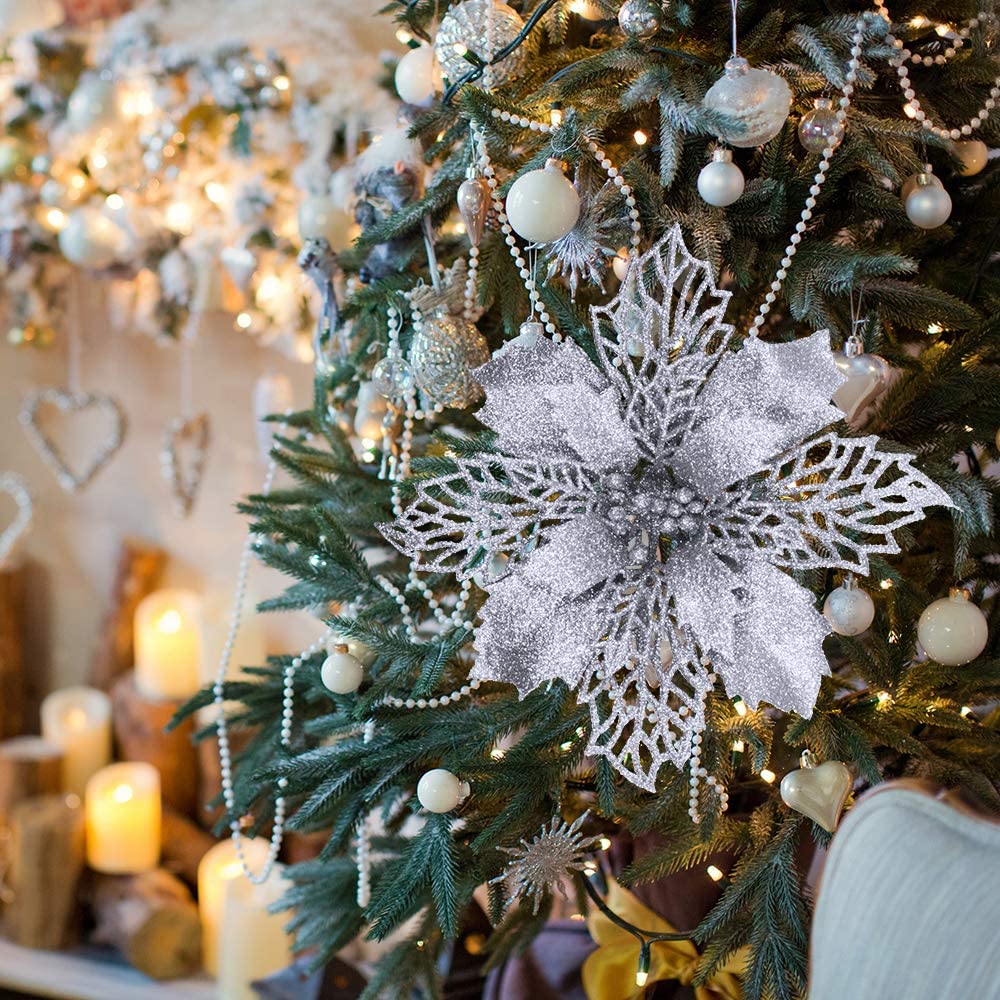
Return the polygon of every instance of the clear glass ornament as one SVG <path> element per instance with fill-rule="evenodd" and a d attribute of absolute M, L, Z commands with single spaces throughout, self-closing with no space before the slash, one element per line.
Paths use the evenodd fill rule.
<path fill-rule="evenodd" d="M 662 24 L 662 7 L 653 0 L 626 0 L 619 9 L 618 18 L 619 26 L 624 33 L 631 38 L 644 39 L 651 37 L 658 32 Z"/>
<path fill-rule="evenodd" d="M 450 83 L 455 83 L 474 67 L 465 57 L 465 52 L 472 52 L 486 63 L 513 42 L 524 27 L 524 22 L 518 13 L 508 5 L 494 0 L 464 0 L 449 9 L 442 19 L 435 37 L 434 47 L 441 70 Z M 511 54 L 489 69 L 492 85 L 501 85 L 518 74 L 523 67 L 532 49 L 530 39 L 516 48 Z"/>
<path fill-rule="evenodd" d="M 811 153 L 820 154 L 828 147 L 836 145 L 835 139 L 837 122 L 832 100 L 828 98 L 817 98 L 814 103 L 814 108 L 803 116 L 798 127 L 798 137 L 804 149 Z"/>
<path fill-rule="evenodd" d="M 457 205 L 472 246 L 478 247 L 483 233 L 490 204 L 490 192 L 486 180 L 478 175 L 476 168 L 469 166 L 466 179 L 460 186 L 457 193 Z"/>
<path fill-rule="evenodd" d="M 385 356 L 375 366 L 372 373 L 372 381 L 377 391 L 387 399 L 396 400 L 401 399 L 413 391 L 415 384 L 414 372 L 408 362 L 399 354 Z"/>
<path fill-rule="evenodd" d="M 791 90 L 785 80 L 770 71 L 750 67 L 745 57 L 735 56 L 727 61 L 724 75 L 707 92 L 703 101 L 705 107 L 723 114 L 732 121 L 734 127 L 723 127 L 721 137 L 732 146 L 746 148 L 762 145 L 778 134 L 788 117 L 792 100 Z"/>

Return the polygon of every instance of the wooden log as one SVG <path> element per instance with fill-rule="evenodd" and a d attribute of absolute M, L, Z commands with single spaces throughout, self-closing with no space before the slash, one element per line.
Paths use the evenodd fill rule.
<path fill-rule="evenodd" d="M 198 818 L 202 826 L 212 830 L 222 817 L 224 811 L 221 806 L 210 805 L 221 793 L 221 770 L 217 737 L 213 736 L 200 741 L 196 747 L 199 770 L 198 805 Z M 243 752 L 253 735 L 252 731 L 245 729 L 231 728 L 228 735 L 231 754 L 234 760 Z M 203 719 L 200 725 L 205 726 L 208 722 Z"/>
<path fill-rule="evenodd" d="M 107 691 L 119 675 L 131 669 L 134 662 L 133 637 L 133 621 L 138 603 L 156 587 L 166 563 L 166 553 L 161 549 L 139 540 L 127 539 L 122 543 L 110 604 L 101 627 L 101 637 L 90 670 L 90 684 Z"/>
<path fill-rule="evenodd" d="M 26 682 L 24 670 L 25 604 L 25 572 L 22 566 L 0 567 L 0 739 L 7 739 L 21 735 L 24 731 L 26 712 Z"/>
<path fill-rule="evenodd" d="M 113 727 L 121 759 L 148 762 L 160 771 L 163 800 L 181 815 L 195 816 L 198 793 L 198 756 L 193 743 L 194 721 L 189 719 L 168 733 L 166 727 L 184 702 L 178 701 L 153 701 L 144 697 L 135 684 L 134 673 L 130 672 L 117 678 L 111 690 Z"/>
<path fill-rule="evenodd" d="M 123 876 L 95 875 L 92 900 L 96 924 L 93 940 L 116 948 L 133 967 L 154 979 L 167 980 L 187 977 L 199 970 L 201 958 L 201 929 L 197 908 L 188 889 L 176 877 L 161 869 L 135 875 Z"/>
<path fill-rule="evenodd" d="M 59 794 L 62 783 L 62 754 L 58 747 L 37 737 L 25 737 L 13 738 L 0 743 L 0 831 L 8 826 L 13 808 L 21 801 L 35 796 Z"/>
<path fill-rule="evenodd" d="M 31 798 L 18 803 L 11 812 L 9 866 L 7 874 L 8 902 L 4 910 L 4 928 L 6 936 L 21 946 L 46 950 L 58 950 L 71 945 L 77 926 L 77 889 L 85 858 L 85 826 L 83 808 L 75 797 L 57 795 Z"/>
<path fill-rule="evenodd" d="M 197 886 L 198 866 L 206 853 L 219 842 L 191 820 L 169 808 L 165 808 L 162 817 L 162 865 L 167 871 L 180 877 L 191 886 Z"/>

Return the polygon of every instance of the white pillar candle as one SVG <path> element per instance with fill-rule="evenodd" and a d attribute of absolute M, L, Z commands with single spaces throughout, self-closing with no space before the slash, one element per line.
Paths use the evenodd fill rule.
<path fill-rule="evenodd" d="M 202 925 L 202 954 L 204 967 L 210 975 L 217 975 L 219 971 L 219 941 L 226 890 L 229 883 L 238 879 L 245 879 L 242 865 L 237 855 L 235 843 L 229 838 L 217 844 L 206 853 L 198 867 L 198 898 L 199 912 Z M 269 843 L 261 838 L 242 838 L 243 854 L 251 870 L 256 872 L 262 869 L 268 857 Z"/>
<path fill-rule="evenodd" d="M 62 776 L 63 791 L 82 797 L 92 775 L 106 765 L 111 760 L 111 701 L 105 693 L 93 688 L 76 686 L 59 690 L 46 697 L 41 706 L 41 723 L 42 735 L 45 740 L 59 747 L 63 755 Z"/>
<path fill-rule="evenodd" d="M 267 881 L 258 887 L 243 877 L 225 882 L 222 924 L 219 937 L 218 997 L 222 1000 L 256 1000 L 257 995 L 250 985 L 252 981 L 267 977 L 292 964 L 292 940 L 284 929 L 291 916 L 289 912 L 274 914 L 268 912 L 268 908 L 285 894 L 291 884 L 282 876 L 281 867 L 276 865 Z"/>
<path fill-rule="evenodd" d="M 153 592 L 138 605 L 134 621 L 135 667 L 136 684 L 142 695 L 153 700 L 178 700 L 190 698 L 200 688 L 200 642 L 198 626 L 199 598 L 193 591 L 171 589 Z"/>
<path fill-rule="evenodd" d="M 87 863 L 96 871 L 113 874 L 134 874 L 154 869 L 159 862 L 161 842 L 161 796 L 159 771 L 148 763 L 130 762 L 108 766 L 93 775 L 87 785 L 85 798 Z"/>

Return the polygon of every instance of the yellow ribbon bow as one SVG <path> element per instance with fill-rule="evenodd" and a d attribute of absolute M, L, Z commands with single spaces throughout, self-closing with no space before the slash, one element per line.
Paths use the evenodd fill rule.
<path fill-rule="evenodd" d="M 642 1000 L 646 987 L 635 985 L 640 953 L 640 941 L 632 934 L 615 923 L 596 907 L 588 916 L 588 929 L 598 948 L 585 959 L 582 971 L 582 981 L 588 1000 Z M 648 984 L 660 981 L 676 981 L 685 986 L 692 986 L 700 960 L 699 952 L 691 940 L 651 942 Z M 644 906 L 638 898 L 609 878 L 606 903 L 612 911 L 637 928 L 656 933 L 677 933 L 671 924 Z M 693 987 L 697 1000 L 742 1000 L 743 994 L 739 978 L 745 967 L 747 949 L 741 949 L 713 974 L 704 985 Z"/>

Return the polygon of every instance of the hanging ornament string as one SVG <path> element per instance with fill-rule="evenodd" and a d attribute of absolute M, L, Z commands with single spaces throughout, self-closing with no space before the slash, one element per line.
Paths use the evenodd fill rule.
<path fill-rule="evenodd" d="M 959 140 L 972 134 L 989 116 L 1000 96 L 1000 73 L 996 76 L 984 104 L 969 121 L 958 127 L 949 127 L 934 124 L 924 111 L 911 83 L 906 63 L 913 59 L 913 54 L 890 29 L 886 34 L 886 41 L 897 51 L 889 62 L 896 68 L 899 86 L 906 101 L 904 108 L 908 116 L 919 122 L 922 128 L 941 138 Z M 874 0 L 877 11 L 891 28 L 891 19 L 884 0 Z M 983 12 L 969 22 L 970 29 L 989 19 L 989 14 Z M 941 62 L 946 62 L 950 56 L 942 55 Z M 945 50 L 954 56 L 955 49 Z M 937 57 L 932 61 L 937 62 Z"/>
<path fill-rule="evenodd" d="M 794 232 L 785 248 L 783 257 L 768 291 L 750 327 L 749 335 L 752 339 L 757 337 L 782 287 L 799 245 L 807 228 L 836 150 L 839 146 L 845 132 L 847 115 L 860 67 L 862 48 L 865 31 L 865 15 L 860 15 L 852 38 L 851 53 L 841 91 L 835 124 L 828 144 L 823 152 Z"/>

